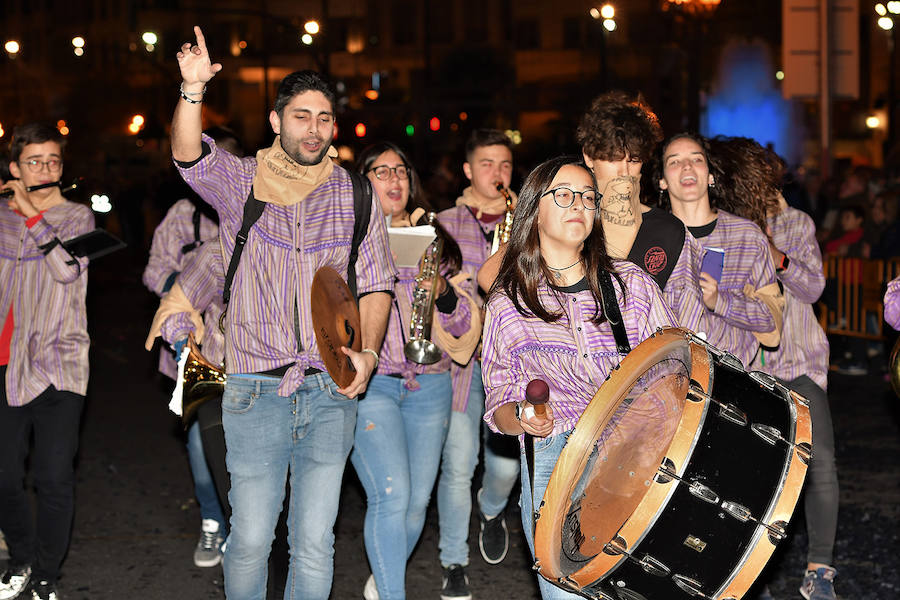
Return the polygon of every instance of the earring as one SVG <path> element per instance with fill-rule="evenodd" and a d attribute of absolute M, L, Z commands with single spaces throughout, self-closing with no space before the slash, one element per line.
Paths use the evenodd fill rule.
<path fill-rule="evenodd" d="M 660 188 L 659 192 L 659 196 L 658 203 L 662 205 L 663 201 L 665 190 L 661 188 Z"/>

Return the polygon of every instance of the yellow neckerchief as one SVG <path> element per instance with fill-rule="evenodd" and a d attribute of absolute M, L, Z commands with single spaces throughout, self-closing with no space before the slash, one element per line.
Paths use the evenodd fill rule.
<path fill-rule="evenodd" d="M 481 219 L 483 213 L 496 215 L 505 213 L 506 209 L 506 201 L 504 197 L 488 200 L 480 200 L 475 197 L 471 185 L 463 190 L 462 196 L 458 197 L 456 201 L 457 206 L 464 205 L 476 209 L 476 218 Z M 516 206 L 517 196 L 512 190 L 508 190 L 512 200 L 512 209 Z"/>
<path fill-rule="evenodd" d="M 257 152 L 257 169 L 253 183 L 253 195 L 261 201 L 281 206 L 291 206 L 300 202 L 329 177 L 334 169 L 333 159 L 337 157 L 337 151 L 333 146 L 329 147 L 326 158 L 314 165 L 306 166 L 301 165 L 288 156 L 280 144 L 280 136 L 276 136 L 272 146 Z"/>

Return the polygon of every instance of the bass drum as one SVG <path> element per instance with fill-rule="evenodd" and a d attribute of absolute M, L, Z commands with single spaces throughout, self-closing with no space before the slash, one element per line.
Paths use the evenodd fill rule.
<path fill-rule="evenodd" d="M 748 590 L 781 539 L 799 497 L 811 452 L 811 425 L 806 401 L 764 373 L 745 371 L 738 359 L 709 345 L 685 329 L 669 328 L 659 331 L 628 354 L 597 392 L 575 427 L 555 467 L 544 496 L 535 528 L 536 569 L 549 581 L 588 598 L 611 600 L 671 600 L 681 598 L 738 599 Z"/>

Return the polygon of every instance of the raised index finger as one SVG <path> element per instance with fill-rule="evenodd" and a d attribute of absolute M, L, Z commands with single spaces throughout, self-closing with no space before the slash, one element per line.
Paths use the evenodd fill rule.
<path fill-rule="evenodd" d="M 198 47 L 203 53 L 207 53 L 207 48 L 205 42 L 205 38 L 199 26 L 195 25 L 194 30 L 196 37 Z"/>

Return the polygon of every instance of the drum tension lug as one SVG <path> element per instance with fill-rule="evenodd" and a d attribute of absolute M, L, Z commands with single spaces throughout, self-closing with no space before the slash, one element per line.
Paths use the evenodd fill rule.
<path fill-rule="evenodd" d="M 771 524 L 763 524 L 769 532 L 768 535 L 769 540 L 773 545 L 777 545 L 782 540 L 786 537 L 786 531 L 787 523 L 784 521 L 777 521 Z"/>
<path fill-rule="evenodd" d="M 758 383 L 770 391 L 774 390 L 777 383 L 777 380 L 772 376 L 766 373 L 758 371 L 753 371 L 749 373 L 750 377 Z"/>
<path fill-rule="evenodd" d="M 811 445 L 807 442 L 801 442 L 794 447 L 798 455 L 798 457 L 804 464 L 808 465 L 810 462 L 812 454 L 812 450 Z"/>
<path fill-rule="evenodd" d="M 667 457 L 664 457 L 658 469 L 658 471 L 654 477 L 654 481 L 664 484 L 669 482 L 678 477 L 675 465 L 673 461 Z"/>

